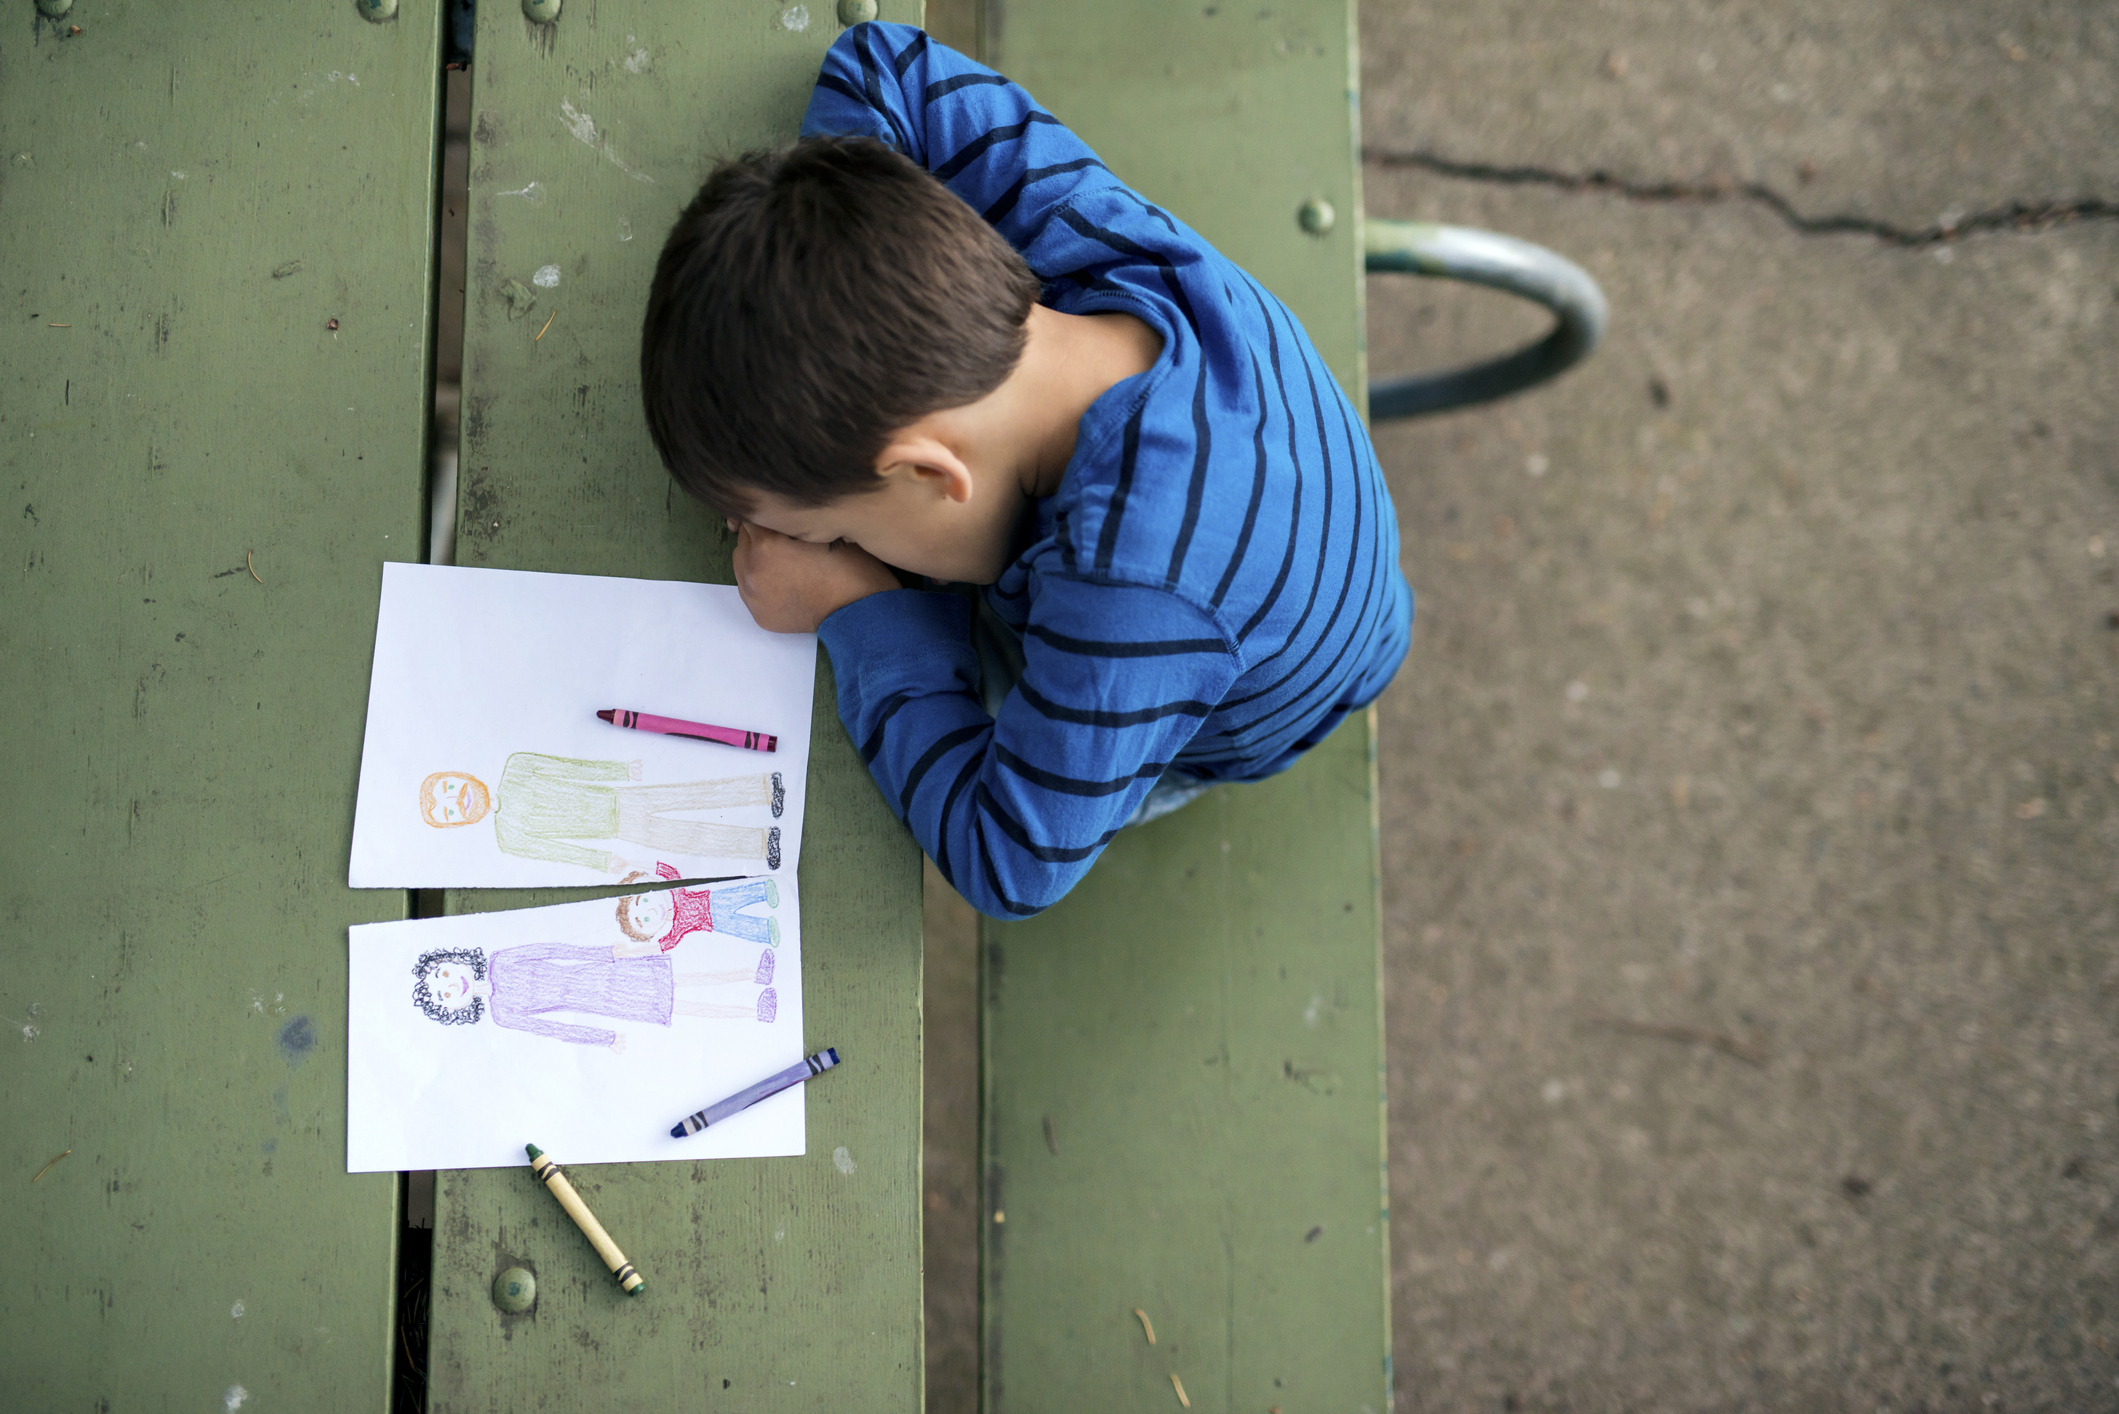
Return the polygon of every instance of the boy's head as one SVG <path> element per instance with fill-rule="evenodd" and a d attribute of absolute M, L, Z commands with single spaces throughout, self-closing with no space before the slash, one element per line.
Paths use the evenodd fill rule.
<path fill-rule="evenodd" d="M 938 411 L 976 402 L 1001 385 L 1016 365 L 1040 284 L 1023 259 L 981 217 L 917 164 L 873 139 L 811 139 L 782 152 L 750 154 L 717 167 L 671 232 L 658 263 L 642 331 L 642 387 L 648 426 L 667 467 L 686 489 L 725 514 L 745 515 L 760 492 L 815 507 L 878 487 L 877 463 L 892 434 Z"/>

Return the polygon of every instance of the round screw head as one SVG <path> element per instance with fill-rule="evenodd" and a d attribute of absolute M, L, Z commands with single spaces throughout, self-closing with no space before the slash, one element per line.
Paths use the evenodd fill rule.
<path fill-rule="evenodd" d="M 1313 235 L 1322 235 L 1333 229 L 1336 221 L 1336 213 L 1331 203 L 1321 198 L 1311 198 L 1303 203 L 1298 212 L 1298 222 L 1303 230 Z"/>
<path fill-rule="evenodd" d="M 875 20 L 878 14 L 878 0 L 837 0 L 837 15 L 842 26 L 850 26 Z"/>
<path fill-rule="evenodd" d="M 534 1275 L 524 1268 L 512 1267 L 501 1272 L 495 1279 L 492 1292 L 495 1305 L 504 1312 L 519 1313 L 529 1310 L 534 1304 L 536 1297 L 536 1285 Z"/>
<path fill-rule="evenodd" d="M 36 0 L 36 9 L 42 15 L 49 18 L 57 18 L 66 14 L 71 8 L 72 0 Z"/>
<path fill-rule="evenodd" d="M 522 0 L 522 10 L 526 18 L 536 23 L 550 23 L 556 21 L 561 11 L 562 0 Z"/>
<path fill-rule="evenodd" d="M 398 0 L 355 0 L 355 8 L 362 17 L 371 22 L 379 23 L 394 18 L 398 7 Z"/>

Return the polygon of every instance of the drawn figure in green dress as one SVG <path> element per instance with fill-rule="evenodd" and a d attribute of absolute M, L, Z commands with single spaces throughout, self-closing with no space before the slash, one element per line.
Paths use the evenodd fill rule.
<path fill-rule="evenodd" d="M 460 828 L 493 817 L 495 843 L 505 852 L 519 857 L 578 866 L 620 877 L 637 867 L 624 857 L 582 841 L 620 840 L 652 850 L 686 855 L 764 860 L 768 868 L 777 869 L 781 861 L 780 827 L 711 823 L 681 818 L 680 811 L 767 809 L 775 820 L 784 813 L 784 789 L 780 772 L 661 785 L 640 784 L 641 762 L 587 760 L 517 752 L 508 758 L 496 793 L 469 772 L 436 771 L 420 786 L 420 811 L 425 824 L 438 829 Z"/>

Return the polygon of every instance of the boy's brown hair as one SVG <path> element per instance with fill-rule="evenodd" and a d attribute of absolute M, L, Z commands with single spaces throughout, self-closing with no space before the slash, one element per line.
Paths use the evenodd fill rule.
<path fill-rule="evenodd" d="M 874 467 L 890 436 L 933 412 L 977 401 L 1005 381 L 1022 352 L 1027 316 L 1041 286 L 1025 262 L 981 217 L 921 167 L 874 139 L 808 139 L 783 152 L 753 152 L 718 166 L 676 223 L 659 258 L 642 331 L 641 380 L 648 427 L 667 468 L 688 491 L 722 512 L 746 513 L 761 490 L 812 507 L 881 485 Z"/>

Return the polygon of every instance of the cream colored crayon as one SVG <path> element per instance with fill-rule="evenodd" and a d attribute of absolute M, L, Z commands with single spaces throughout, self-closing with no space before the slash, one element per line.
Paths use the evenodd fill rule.
<path fill-rule="evenodd" d="M 534 1176 L 545 1185 L 584 1234 L 629 1296 L 637 1296 L 645 1290 L 644 1280 L 618 1247 L 566 1178 L 556 1163 L 551 1160 L 534 1143 L 526 1146 Z"/>

